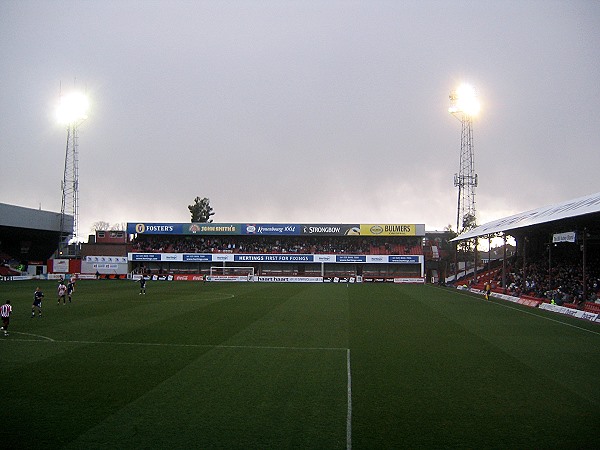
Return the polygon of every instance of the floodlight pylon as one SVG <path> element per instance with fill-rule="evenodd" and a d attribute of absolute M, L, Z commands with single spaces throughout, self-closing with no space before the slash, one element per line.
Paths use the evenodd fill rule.
<path fill-rule="evenodd" d="M 79 167 L 77 122 L 73 122 L 68 124 L 63 178 L 61 184 L 62 196 L 59 247 L 59 255 L 65 255 L 69 243 L 78 241 L 79 237 Z M 72 225 L 68 219 L 68 215 L 73 218 Z"/>
<path fill-rule="evenodd" d="M 454 174 L 454 186 L 458 188 L 457 223 L 457 234 L 469 229 L 476 226 L 475 189 L 478 185 L 478 176 L 475 172 L 474 163 L 473 126 L 473 120 L 474 112 L 460 106 L 465 104 L 464 99 L 459 98 L 458 90 L 450 93 L 451 106 L 448 111 L 461 122 L 461 146 L 459 164 L 459 172 Z M 472 105 L 475 99 L 471 99 L 467 103 Z M 472 89 L 466 91 L 472 92 Z"/>
<path fill-rule="evenodd" d="M 80 242 L 79 229 L 79 162 L 78 139 L 78 127 L 87 117 L 86 113 L 87 107 L 87 98 L 80 94 L 72 94 L 61 99 L 61 103 L 57 112 L 59 118 L 66 126 L 67 135 L 63 178 L 61 182 L 62 200 L 61 204 L 60 231 L 58 250 L 60 256 L 70 256 L 69 244 Z"/>

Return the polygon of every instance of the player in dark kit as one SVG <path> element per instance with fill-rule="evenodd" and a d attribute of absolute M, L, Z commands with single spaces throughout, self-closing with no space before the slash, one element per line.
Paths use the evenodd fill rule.
<path fill-rule="evenodd" d="M 40 319 L 42 316 L 42 300 L 44 296 L 43 292 L 41 291 L 39 287 L 37 287 L 34 293 L 34 296 L 32 308 L 32 313 L 31 317 L 34 318 L 35 316 L 35 309 L 37 308 Z"/>
<path fill-rule="evenodd" d="M 146 294 L 146 280 L 143 274 L 139 281 L 140 285 L 140 290 L 139 295 Z"/>
<path fill-rule="evenodd" d="M 67 295 L 69 303 L 73 302 L 72 301 L 72 295 L 74 291 L 75 287 L 75 283 L 73 280 L 69 280 L 68 284 L 67 285 Z"/>

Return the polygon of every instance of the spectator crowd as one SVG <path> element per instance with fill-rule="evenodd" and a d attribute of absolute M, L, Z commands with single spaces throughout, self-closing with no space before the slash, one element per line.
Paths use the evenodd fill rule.
<path fill-rule="evenodd" d="M 392 237 L 383 238 L 377 237 L 337 237 L 321 236 L 317 237 L 269 236 L 198 236 L 167 238 L 157 235 L 139 236 L 131 242 L 131 252 L 180 253 L 240 253 L 253 254 L 260 253 L 335 254 L 422 254 L 422 248 L 420 238 Z"/>
<path fill-rule="evenodd" d="M 598 270 L 599 265 L 597 261 L 587 265 L 586 275 L 586 291 L 587 297 L 584 297 L 584 291 L 583 268 L 581 263 L 571 262 L 560 262 L 549 268 L 548 261 L 537 261 L 525 264 L 524 269 L 512 266 L 507 270 L 506 283 L 508 293 L 515 296 L 526 295 L 544 299 L 560 305 L 567 303 L 578 304 L 588 301 L 596 301 L 600 292 L 600 274 Z M 499 271 L 495 278 L 496 285 L 502 287 L 502 275 Z"/>

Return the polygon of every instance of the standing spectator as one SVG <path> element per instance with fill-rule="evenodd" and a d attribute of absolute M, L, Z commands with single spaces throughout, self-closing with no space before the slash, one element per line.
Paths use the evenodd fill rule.
<path fill-rule="evenodd" d="M 3 325 L 0 329 L 4 331 L 4 335 L 8 337 L 8 329 L 10 316 L 12 311 L 12 307 L 10 303 L 10 300 L 6 300 L 6 302 L 4 305 L 0 306 L 0 315 L 2 319 Z"/>
<path fill-rule="evenodd" d="M 58 304 L 60 304 L 60 300 L 62 299 L 64 305 L 66 302 L 66 297 L 67 287 L 63 284 L 65 283 L 61 282 L 58 287 Z"/>
<path fill-rule="evenodd" d="M 34 296 L 32 308 L 32 313 L 31 317 L 34 318 L 35 316 L 35 309 L 37 308 L 40 319 L 42 316 L 42 300 L 44 296 L 43 292 L 41 291 L 39 287 L 36 287 L 36 289 L 34 293 Z"/>

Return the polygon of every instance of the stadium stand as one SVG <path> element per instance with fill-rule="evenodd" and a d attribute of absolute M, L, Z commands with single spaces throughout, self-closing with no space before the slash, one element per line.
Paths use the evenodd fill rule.
<path fill-rule="evenodd" d="M 52 212 L 0 203 L 0 258 L 4 266 L 9 263 L 13 271 L 19 266 L 25 267 L 32 261 L 45 263 L 57 249 L 60 235 L 60 213 Z M 72 216 L 67 216 L 67 226 L 72 226 L 73 220 Z"/>
<path fill-rule="evenodd" d="M 516 254 L 504 262 L 501 269 L 494 273 L 480 272 L 461 279 L 455 276 L 455 284 L 475 286 L 477 290 L 486 281 L 491 281 L 496 291 L 499 287 L 503 293 L 518 297 L 527 301 L 539 301 L 582 310 L 598 310 L 596 306 L 600 296 L 600 192 L 588 196 L 522 213 L 485 224 L 468 231 L 452 240 L 459 243 L 471 239 L 502 235 L 512 236 L 516 242 Z"/>

